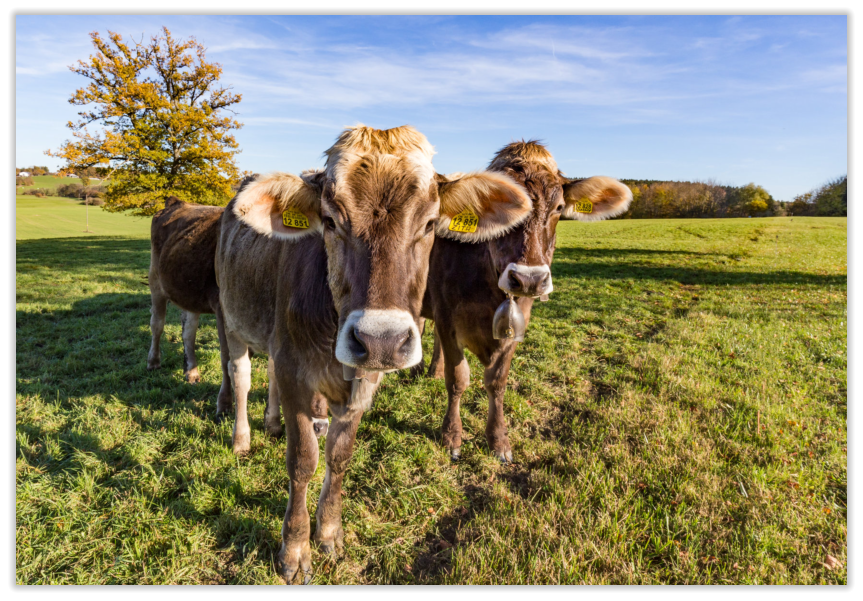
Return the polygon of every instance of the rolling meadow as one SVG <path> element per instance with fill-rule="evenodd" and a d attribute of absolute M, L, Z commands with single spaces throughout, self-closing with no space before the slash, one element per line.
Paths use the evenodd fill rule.
<path fill-rule="evenodd" d="M 778 217 L 739 219 L 619 220 L 595 223 L 560 222 L 553 271 L 555 289 L 549 302 L 535 304 L 532 321 L 513 361 L 505 403 L 516 463 L 504 467 L 489 455 L 484 434 L 487 401 L 479 362 L 469 355 L 472 382 L 461 402 L 465 436 L 460 462 L 451 463 L 439 436 L 447 399 L 443 380 L 409 379 L 406 371 L 387 375 L 362 423 L 344 486 L 345 549 L 337 562 L 313 552 L 314 583 L 569 584 L 847 584 L 847 222 L 846 218 Z M 21 584 L 276 584 L 274 565 L 288 492 L 284 439 L 273 439 L 262 430 L 267 391 L 266 357 L 254 357 L 250 401 L 251 453 L 239 458 L 231 450 L 232 420 L 213 421 L 221 376 L 214 316 L 202 316 L 197 342 L 202 382 L 193 386 L 183 381 L 179 310 L 169 307 L 160 371 L 145 369 L 149 339 L 149 221 L 90 208 L 90 234 L 83 234 L 84 207 L 68 199 L 18 197 L 16 257 L 16 583 Z M 309 489 L 311 520 L 325 472 L 322 461 Z M 427 361 L 432 347 L 431 326 L 422 338 Z"/>

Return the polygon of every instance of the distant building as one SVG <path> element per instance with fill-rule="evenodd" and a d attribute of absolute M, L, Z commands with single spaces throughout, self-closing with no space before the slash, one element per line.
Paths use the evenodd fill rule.
<path fill-rule="evenodd" d="M 18 177 L 29 177 L 31 173 L 23 171 L 18 174 Z"/>
<path fill-rule="evenodd" d="M 78 176 L 74 174 L 68 173 L 64 176 L 66 177 L 73 178 L 77 178 Z"/>

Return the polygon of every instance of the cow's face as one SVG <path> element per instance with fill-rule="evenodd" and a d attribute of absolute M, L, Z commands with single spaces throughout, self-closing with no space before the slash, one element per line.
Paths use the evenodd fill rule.
<path fill-rule="evenodd" d="M 541 145 L 534 142 L 516 142 L 502 149 L 490 165 L 490 169 L 505 173 L 524 186 L 532 200 L 533 210 L 530 216 L 517 227 L 489 243 L 491 257 L 499 277 L 498 284 L 503 291 L 514 296 L 537 297 L 548 295 L 554 290 L 550 267 L 555 249 L 556 227 L 560 218 L 565 214 L 581 220 L 600 220 L 621 214 L 628 209 L 632 196 L 628 187 L 614 179 L 600 176 L 579 180 L 566 178 L 559 171 L 550 153 Z"/>
<path fill-rule="evenodd" d="M 445 231 L 469 240 L 481 240 L 502 234 L 531 214 L 531 202 L 524 189 L 504 174 L 484 172 L 449 181 L 435 174 L 431 161 L 433 149 L 419 132 L 407 127 L 383 131 L 360 127 L 347 129 L 329 151 L 325 170 L 303 173 L 301 177 L 279 174 L 260 180 L 238 196 L 235 213 L 260 232 L 287 239 L 305 235 L 323 235 L 327 255 L 329 284 L 340 320 L 335 352 L 336 358 L 345 365 L 375 371 L 393 371 L 419 363 L 422 355 L 418 325 L 429 265 L 429 257 L 436 232 Z M 274 197 L 270 192 L 278 182 L 291 193 Z M 260 207 L 258 218 L 247 218 L 254 212 L 244 207 Z"/>

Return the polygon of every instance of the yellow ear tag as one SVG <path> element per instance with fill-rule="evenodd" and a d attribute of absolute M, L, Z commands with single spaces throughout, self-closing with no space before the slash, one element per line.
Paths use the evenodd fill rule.
<path fill-rule="evenodd" d="M 477 230 L 479 221 L 478 216 L 472 212 L 468 207 L 452 218 L 448 228 L 451 231 L 467 233 L 473 233 Z"/>
<path fill-rule="evenodd" d="M 283 226 L 301 229 L 308 229 L 310 226 L 308 219 L 303 213 L 295 209 L 288 209 L 283 212 L 282 216 Z"/>
<path fill-rule="evenodd" d="M 576 203 L 575 208 L 578 213 L 584 213 L 588 214 L 592 213 L 593 205 L 591 201 L 586 198 L 584 198 L 577 202 Z"/>

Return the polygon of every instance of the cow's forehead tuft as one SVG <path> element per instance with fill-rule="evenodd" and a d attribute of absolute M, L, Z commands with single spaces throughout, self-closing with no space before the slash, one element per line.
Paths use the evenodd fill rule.
<path fill-rule="evenodd" d="M 335 181 L 337 186 L 346 179 L 354 168 L 364 159 L 374 159 L 373 163 L 383 168 L 394 161 L 413 172 L 423 186 L 430 184 L 434 176 L 432 157 L 435 151 L 424 135 L 408 125 L 386 130 L 378 130 L 361 125 L 357 125 L 342 132 L 334 145 L 325 153 L 327 157 L 326 170 L 329 178 Z"/>
<path fill-rule="evenodd" d="M 511 142 L 499 150 L 488 167 L 493 170 L 502 170 L 509 166 L 530 164 L 544 167 L 552 173 L 557 173 L 558 168 L 552 155 L 544 145 L 534 140 Z"/>

